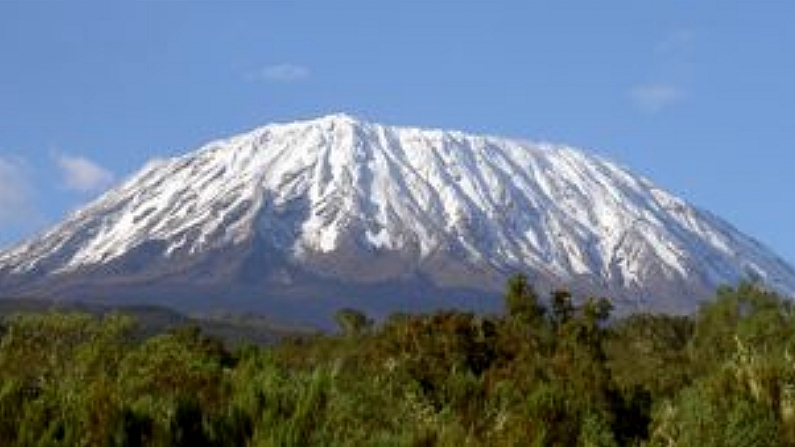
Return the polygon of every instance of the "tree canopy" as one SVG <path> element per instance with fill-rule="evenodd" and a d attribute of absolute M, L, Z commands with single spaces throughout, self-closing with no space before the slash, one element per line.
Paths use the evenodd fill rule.
<path fill-rule="evenodd" d="M 248 345 L 232 348 L 191 326 L 142 338 L 135 335 L 136 321 L 120 316 L 94 317 L 73 312 L 18 315 L 0 323 L 0 444 L 12 446 L 220 446 L 505 445 L 583 446 L 795 446 L 795 315 L 791 301 L 752 284 L 722 289 L 692 317 L 646 314 L 611 320 L 609 299 L 573 296 L 565 290 L 554 291 L 544 303 L 524 276 L 507 283 L 504 315 L 489 316 L 455 311 L 393 316 L 377 324 L 355 309 L 342 309 L 336 316 L 342 333 L 287 339 L 272 347 Z"/>

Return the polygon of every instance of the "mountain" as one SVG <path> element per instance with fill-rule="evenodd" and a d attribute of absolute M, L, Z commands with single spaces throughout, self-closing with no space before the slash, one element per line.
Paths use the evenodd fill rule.
<path fill-rule="evenodd" d="M 770 251 L 715 216 L 694 207 L 612 162 L 571 148 L 449 131 L 383 126 L 340 114 L 308 121 L 270 125 L 230 138 L 212 142 L 190 154 L 153 162 L 45 234 L 0 254 L 0 295 L 166 304 L 185 310 L 251 310 L 298 321 L 324 322 L 335 308 L 351 304 L 379 315 L 394 310 L 415 310 L 447 306 L 494 310 L 500 306 L 499 293 L 508 275 L 523 271 L 542 290 L 566 285 L 576 292 L 611 295 L 620 310 L 691 311 L 718 286 L 751 277 L 787 295 L 795 293 L 795 271 Z"/>

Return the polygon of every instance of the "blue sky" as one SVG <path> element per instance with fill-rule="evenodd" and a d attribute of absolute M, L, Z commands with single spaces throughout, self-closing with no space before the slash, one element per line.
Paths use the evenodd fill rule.
<path fill-rule="evenodd" d="M 0 247 L 42 230 L 137 169 L 148 159 L 188 152 L 204 142 L 275 121 L 287 121 L 343 111 L 377 122 L 449 128 L 569 144 L 603 155 L 649 177 L 659 185 L 724 218 L 795 264 L 795 150 L 795 2 L 781 1 L 388 1 L 314 1 L 246 2 L 2 1 L 0 14 Z"/>

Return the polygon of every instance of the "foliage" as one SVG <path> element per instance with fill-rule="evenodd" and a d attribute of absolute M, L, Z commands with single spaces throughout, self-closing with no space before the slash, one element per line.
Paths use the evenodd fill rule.
<path fill-rule="evenodd" d="M 372 327 L 373 321 L 367 317 L 364 313 L 355 309 L 348 308 L 344 308 L 335 313 L 335 319 L 342 333 L 351 336 L 361 335 Z"/>
<path fill-rule="evenodd" d="M 0 328 L 0 444 L 4 446 L 359 446 L 363 445 L 430 446 L 528 445 L 535 446 L 756 446 L 795 445 L 795 318 L 790 302 L 751 284 L 723 289 L 693 317 L 640 314 L 611 322 L 609 300 L 574 297 L 563 289 L 551 293 L 547 310 L 524 276 L 511 279 L 505 293 L 506 315 L 491 317 L 449 310 L 425 315 L 394 315 L 376 326 L 361 312 L 346 308 L 336 315 L 342 331 L 339 336 L 310 336 L 286 340 L 274 347 L 238 346 L 233 349 L 189 326 L 141 339 L 132 318 L 117 315 L 91 316 L 78 313 L 52 313 L 11 317 Z"/>
<path fill-rule="evenodd" d="M 530 324 L 535 324 L 544 316 L 545 310 L 541 305 L 537 294 L 525 275 L 519 274 L 509 278 L 504 296 L 505 307 L 509 317 L 519 319 Z"/>

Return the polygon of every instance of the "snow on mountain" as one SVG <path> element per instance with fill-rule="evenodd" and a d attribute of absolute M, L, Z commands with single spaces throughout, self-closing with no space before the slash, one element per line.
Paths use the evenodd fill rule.
<path fill-rule="evenodd" d="M 566 285 L 590 293 L 605 293 L 630 302 L 662 310 L 689 311 L 718 285 L 753 277 L 786 294 L 795 294 L 795 272 L 771 252 L 711 214 L 695 208 L 616 164 L 568 147 L 465 134 L 461 132 L 382 126 L 340 114 L 302 122 L 268 125 L 248 133 L 211 143 L 182 157 L 153 161 L 133 176 L 40 237 L 0 254 L 0 293 L 36 293 L 67 297 L 80 293 L 90 296 L 100 283 L 105 295 L 117 283 L 127 288 L 145 285 L 150 295 L 158 283 L 183 284 L 206 282 L 222 289 L 248 283 L 250 296 L 276 294 L 293 287 L 292 296 L 318 300 L 325 289 L 297 288 L 296 281 L 331 280 L 348 288 L 420 278 L 438 289 L 463 289 L 498 292 L 507 274 L 523 271 L 545 288 Z"/>

